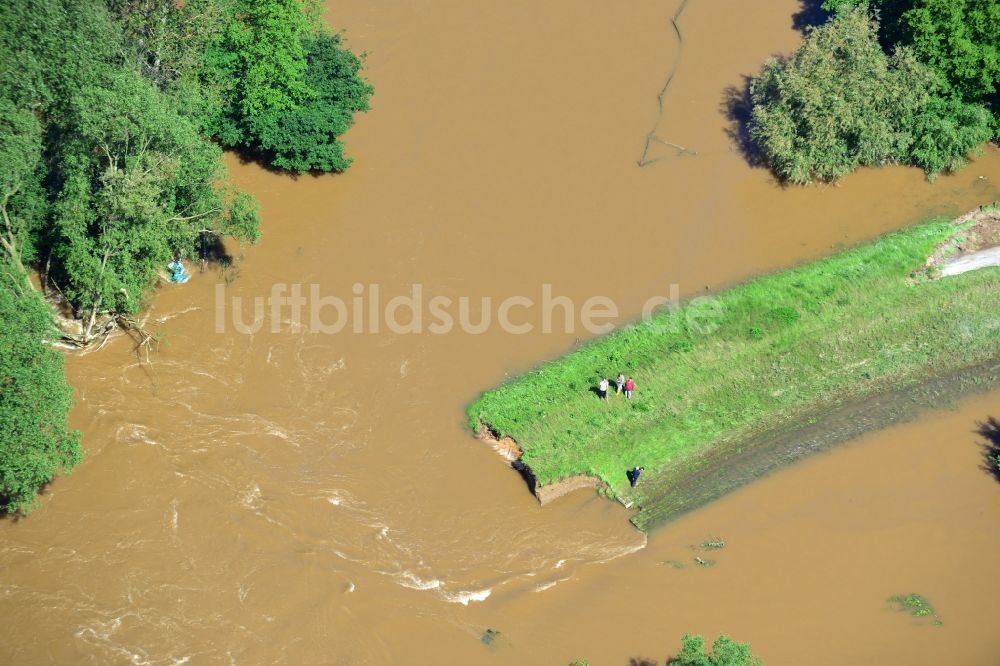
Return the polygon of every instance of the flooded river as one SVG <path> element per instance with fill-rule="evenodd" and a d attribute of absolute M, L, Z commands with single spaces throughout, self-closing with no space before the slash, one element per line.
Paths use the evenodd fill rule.
<path fill-rule="evenodd" d="M 575 304 L 600 294 L 617 304 L 617 323 L 635 319 L 646 300 L 676 288 L 687 296 L 819 256 L 934 214 L 958 213 L 1000 195 L 1000 155 L 995 149 L 959 174 L 928 185 L 920 172 L 902 168 L 862 171 L 834 187 L 780 188 L 763 169 L 752 168 L 731 141 L 725 99 L 766 56 L 795 47 L 797 2 L 689 2 L 681 17 L 682 49 L 670 26 L 674 2 L 368 2 L 336 0 L 327 16 L 356 50 L 368 50 L 368 72 L 377 89 L 373 110 L 347 136 L 355 166 L 344 176 L 291 179 L 230 158 L 234 179 L 261 200 L 264 237 L 256 248 L 234 248 L 235 266 L 158 292 L 150 314 L 164 337 L 150 364 L 140 363 L 125 338 L 67 362 L 77 401 L 71 422 L 84 433 L 87 459 L 72 476 L 54 482 L 29 520 L 0 522 L 0 653 L 8 664 L 563 664 L 582 657 L 597 666 L 643 657 L 663 662 L 685 631 L 746 639 L 770 666 L 810 664 L 997 664 L 1000 646 L 994 623 L 1000 609 L 995 563 L 1000 547 L 1000 484 L 982 470 L 977 422 L 1000 414 L 1000 393 L 969 397 L 956 407 L 863 439 L 774 475 L 643 538 L 622 507 L 582 490 L 541 509 L 501 458 L 469 435 L 462 409 L 479 392 L 591 335 L 575 326 L 544 334 L 536 309 L 515 310 L 533 330 L 406 334 L 369 326 L 326 334 L 288 320 L 288 308 L 253 332 L 251 301 L 287 284 L 366 305 L 375 284 L 383 303 L 420 285 L 425 297 L 469 298 L 476 315 L 484 298 L 540 297 L 544 286 Z M 911 591 L 930 598 L 945 625 L 930 627 L 888 609 L 887 596 Z M 649 130 L 697 153 L 681 156 L 656 143 L 651 166 L 636 166 Z M 726 540 L 710 568 L 695 566 L 691 546 L 713 536 Z M 655 96 L 677 57 L 681 58 L 660 118 Z M 500 631 L 489 646 L 480 640 L 487 627 Z"/>

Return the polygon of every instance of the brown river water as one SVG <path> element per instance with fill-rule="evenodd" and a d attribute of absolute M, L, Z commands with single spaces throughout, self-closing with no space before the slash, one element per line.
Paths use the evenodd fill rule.
<path fill-rule="evenodd" d="M 584 657 L 593 665 L 666 658 L 685 631 L 748 640 L 770 666 L 813 664 L 999 664 L 1000 484 L 982 470 L 976 423 L 1000 413 L 1000 392 L 966 398 L 957 406 L 857 441 L 773 475 L 644 537 L 630 526 L 626 509 L 583 489 L 541 509 L 516 473 L 466 429 L 463 407 L 479 392 L 591 336 L 586 330 L 470 333 L 316 332 L 279 316 L 251 334 L 226 319 L 241 296 L 249 323 L 253 297 L 267 297 L 275 283 L 312 285 L 348 301 L 353 285 L 378 285 L 384 300 L 421 285 L 426 295 L 538 299 L 544 284 L 576 303 L 600 294 L 616 302 L 621 323 L 674 283 L 686 296 L 813 258 L 935 214 L 959 213 L 1000 195 L 1000 153 L 994 149 L 957 175 L 928 185 L 918 171 L 900 168 L 861 171 L 834 187 L 780 188 L 763 169 L 750 167 L 728 136 L 724 99 L 766 56 L 795 47 L 797 2 L 690 1 L 679 22 L 684 42 L 680 52 L 670 23 L 674 2 L 368 2 L 336 0 L 327 16 L 356 50 L 368 50 L 368 74 L 378 87 L 373 107 L 347 137 L 356 165 L 344 176 L 289 178 L 229 159 L 234 179 L 261 201 L 265 235 L 258 247 L 241 248 L 220 302 L 216 269 L 158 293 L 150 315 L 164 338 L 151 364 L 140 364 L 125 338 L 67 362 L 77 401 L 71 422 L 84 433 L 87 459 L 71 477 L 57 479 L 28 520 L 0 522 L 0 664 L 562 664 Z M 911 591 L 929 597 L 945 624 L 935 628 L 890 610 L 886 597 Z M 637 167 L 645 135 L 654 127 L 660 137 L 698 152 L 680 157 L 656 143 L 651 166 Z M 654 98 L 679 54 L 681 58 L 660 119 Z M 727 547 L 706 555 L 689 547 L 713 536 Z M 511 318 L 537 324 L 537 312 L 524 308 Z M 489 646 L 479 640 L 486 627 L 500 632 Z M 695 555 L 717 560 L 710 569 L 693 565 Z M 230 307 L 218 322 L 217 302 Z"/>

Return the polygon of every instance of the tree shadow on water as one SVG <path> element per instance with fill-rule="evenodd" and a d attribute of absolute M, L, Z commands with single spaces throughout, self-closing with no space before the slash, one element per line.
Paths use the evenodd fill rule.
<path fill-rule="evenodd" d="M 822 8 L 822 0 L 800 0 L 801 9 L 792 15 L 792 27 L 801 33 L 805 34 L 812 28 L 821 25 L 827 21 L 831 14 Z"/>
<path fill-rule="evenodd" d="M 977 424 L 976 433 L 984 439 L 982 446 L 983 462 L 982 468 L 1000 482 L 1000 421 L 995 417 L 988 417 L 985 421 Z"/>
<path fill-rule="evenodd" d="M 720 110 L 729 122 L 724 131 L 738 152 L 752 168 L 767 168 L 767 161 L 763 152 L 750 136 L 749 129 L 752 107 L 750 92 L 751 76 L 742 76 L 742 83 L 738 86 L 729 86 L 723 92 L 723 96 L 720 106 Z"/>
<path fill-rule="evenodd" d="M 729 122 L 725 132 L 735 148 L 752 168 L 768 168 L 766 157 L 761 149 L 752 139 L 749 131 L 752 107 L 750 91 L 751 76 L 744 75 L 739 85 L 724 88 L 720 110 Z M 822 8 L 822 0 L 800 0 L 800 10 L 792 15 L 792 28 L 804 34 L 814 27 L 821 25 L 828 20 L 831 14 Z M 788 55 L 774 54 L 780 61 Z M 775 178 L 776 184 L 783 185 L 780 179 Z"/>
<path fill-rule="evenodd" d="M 654 659 L 634 657 L 629 659 L 628 666 L 658 666 L 658 661 Z"/>

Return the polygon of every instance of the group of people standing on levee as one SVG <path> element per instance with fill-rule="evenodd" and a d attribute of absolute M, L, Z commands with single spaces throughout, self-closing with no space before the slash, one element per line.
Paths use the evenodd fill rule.
<path fill-rule="evenodd" d="M 635 391 L 636 385 L 634 380 L 630 375 L 627 379 L 624 374 L 619 372 L 615 380 L 616 388 L 616 395 L 620 395 L 624 392 L 626 399 L 631 400 L 633 392 Z M 626 472 L 631 487 L 635 488 L 641 474 L 645 468 L 641 466 L 636 466 Z M 607 401 L 610 387 L 610 382 L 608 378 L 602 377 L 598 386 L 598 394 L 601 400 Z"/>
<path fill-rule="evenodd" d="M 625 397 L 630 400 L 635 389 L 635 383 L 632 377 L 626 378 L 623 373 L 619 372 L 616 379 L 616 395 L 624 393 Z M 603 400 L 607 401 L 610 385 L 610 381 L 606 378 L 602 378 L 599 384 L 598 389 L 599 397 Z"/>

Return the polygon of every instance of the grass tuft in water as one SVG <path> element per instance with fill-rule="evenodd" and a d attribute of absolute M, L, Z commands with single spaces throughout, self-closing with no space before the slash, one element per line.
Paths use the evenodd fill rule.
<path fill-rule="evenodd" d="M 710 538 L 702 543 L 697 547 L 704 550 L 717 549 L 724 549 L 726 544 L 724 539 L 715 537 L 708 537 Z"/>
<path fill-rule="evenodd" d="M 928 617 L 933 618 L 932 624 L 936 626 L 942 625 L 943 623 L 927 599 L 920 595 L 915 593 L 911 593 L 907 595 L 894 595 L 887 600 L 892 604 L 900 611 L 909 613 L 913 618 L 921 618 Z"/>

